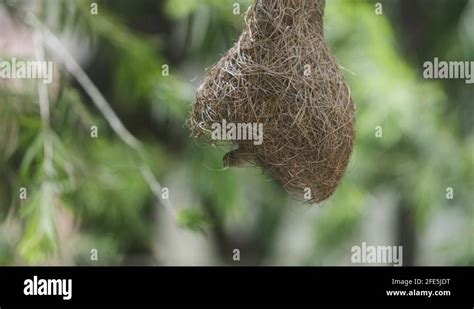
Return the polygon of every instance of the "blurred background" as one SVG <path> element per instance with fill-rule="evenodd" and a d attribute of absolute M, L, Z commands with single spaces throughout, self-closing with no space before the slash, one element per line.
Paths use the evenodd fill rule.
<path fill-rule="evenodd" d="M 341 186 L 329 200 L 319 205 L 305 205 L 288 197 L 282 188 L 257 168 L 223 168 L 222 157 L 226 150 L 202 144 L 191 139 L 184 123 L 192 107 L 195 91 L 206 71 L 238 38 L 250 0 L 121 0 L 95 1 L 38 0 L 24 1 L 0 0 L 0 58 L 6 62 L 12 59 L 33 60 L 44 52 L 44 59 L 53 61 L 55 76 L 44 97 L 44 87 L 35 81 L 0 79 L 0 265 L 351 265 L 351 247 L 365 242 L 369 245 L 403 246 L 403 265 L 474 265 L 474 87 L 463 80 L 423 80 L 423 63 L 437 57 L 441 60 L 474 61 L 474 0 L 403 0 L 369 1 L 327 0 L 325 24 L 327 40 L 343 68 L 357 107 L 357 140 L 350 164 Z"/>

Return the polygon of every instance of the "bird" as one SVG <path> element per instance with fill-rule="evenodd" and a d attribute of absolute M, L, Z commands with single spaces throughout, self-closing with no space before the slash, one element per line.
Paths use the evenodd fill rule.
<path fill-rule="evenodd" d="M 225 154 L 223 158 L 223 163 L 225 167 L 240 167 L 251 166 L 253 160 L 251 154 L 246 154 L 242 152 L 239 148 L 237 148 Z"/>

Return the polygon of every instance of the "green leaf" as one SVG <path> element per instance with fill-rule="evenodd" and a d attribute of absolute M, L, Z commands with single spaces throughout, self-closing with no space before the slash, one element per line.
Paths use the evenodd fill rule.
<path fill-rule="evenodd" d="M 187 209 L 183 209 L 179 211 L 178 216 L 178 222 L 182 227 L 198 232 L 204 232 L 204 228 L 209 224 L 209 219 L 204 215 L 200 209 L 196 208 L 191 208 Z"/>

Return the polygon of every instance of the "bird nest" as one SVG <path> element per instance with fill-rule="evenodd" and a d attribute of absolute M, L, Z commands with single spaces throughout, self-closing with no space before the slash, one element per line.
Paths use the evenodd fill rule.
<path fill-rule="evenodd" d="M 256 0 L 246 13 L 244 29 L 237 42 L 208 72 L 197 92 L 197 98 L 188 124 L 194 137 L 216 144 L 231 141 L 234 149 L 224 156 L 224 165 L 236 166 L 243 162 L 259 166 L 280 182 L 285 189 L 296 196 L 303 197 L 309 204 L 324 201 L 336 190 L 347 167 L 355 138 L 354 107 L 349 88 L 334 57 L 325 41 L 323 28 L 324 0 Z M 226 123 L 229 130 L 219 138 L 214 134 L 217 126 Z M 240 124 L 251 124 L 243 134 L 228 134 Z M 253 138 L 263 132 L 262 139 L 259 143 Z M 264 131 L 255 132 L 256 128 Z"/>

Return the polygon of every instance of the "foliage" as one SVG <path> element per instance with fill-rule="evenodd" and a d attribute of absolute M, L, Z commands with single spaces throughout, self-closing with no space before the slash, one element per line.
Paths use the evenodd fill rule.
<path fill-rule="evenodd" d="M 474 182 L 472 108 L 472 90 L 460 81 L 428 81 L 421 78 L 422 64 L 415 62 L 433 56 L 472 59 L 474 55 L 472 27 L 466 26 L 473 17 L 473 2 L 444 10 L 452 26 L 444 30 L 449 43 L 428 47 L 415 56 L 406 52 L 400 42 L 402 19 L 394 14 L 375 15 L 372 2 L 341 0 L 327 1 L 327 37 L 334 52 L 345 70 L 357 108 L 357 138 L 355 152 L 342 185 L 331 200 L 320 206 L 306 207 L 289 200 L 281 187 L 257 169 L 223 169 L 222 156 L 226 150 L 202 145 L 190 139 L 183 125 L 194 98 L 194 91 L 204 72 L 238 37 L 244 13 L 250 1 L 237 1 L 241 6 L 241 15 L 233 15 L 233 1 L 209 0 L 163 1 L 160 6 L 144 1 L 134 1 L 134 11 L 129 13 L 129 1 L 99 1 L 99 16 L 90 15 L 90 1 L 39 1 L 38 16 L 80 62 L 123 123 L 143 143 L 140 153 L 123 143 L 90 98 L 50 50 L 45 55 L 56 63 L 61 78 L 50 86 L 50 127 L 45 127 L 39 110 L 36 84 L 32 81 L 13 86 L 0 80 L 0 265 L 48 263 L 90 265 L 90 249 L 99 249 L 101 265 L 127 264 L 127 258 L 138 256 L 155 257 L 163 238 L 175 239 L 175 230 L 158 226 L 165 221 L 207 242 L 219 264 L 228 262 L 233 248 L 241 248 L 248 264 L 343 264 L 352 244 L 364 241 L 363 230 L 368 224 L 383 232 L 389 228 L 367 220 L 383 195 L 398 209 L 408 209 L 414 220 L 416 240 L 431 230 L 436 218 L 448 218 L 441 231 L 454 237 L 433 239 L 437 247 L 430 249 L 434 263 L 472 264 L 474 260 L 474 210 L 472 206 Z M 281 251 L 286 235 L 301 228 L 307 218 L 311 227 L 302 238 L 304 253 L 288 262 Z M 142 165 L 148 166 L 162 186 L 170 186 L 170 201 L 177 212 L 176 217 L 161 211 L 166 205 L 151 189 L 141 170 Z M 0 1 L 0 9 L 22 20 L 25 7 L 14 1 Z M 142 15 L 160 16 L 158 29 L 144 29 Z M 53 146 L 52 174 L 46 168 L 45 146 L 50 140 Z M 445 196 L 447 187 L 454 187 L 455 198 L 449 201 Z M 19 199 L 19 189 L 28 188 L 28 199 Z M 383 127 L 383 138 L 375 138 L 375 126 Z M 99 138 L 91 138 L 91 126 L 98 126 Z M 394 1 L 384 7 L 395 10 L 402 1 Z M 433 31 L 426 40 L 434 43 L 438 35 Z M 171 75 L 163 76 L 163 65 L 169 65 Z M 13 57 L 0 49 L 0 59 Z M 433 27 L 437 20 L 430 17 L 427 21 Z M 301 240 L 290 236 L 290 244 Z M 288 218 L 297 216 L 296 223 Z"/>

